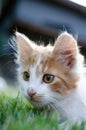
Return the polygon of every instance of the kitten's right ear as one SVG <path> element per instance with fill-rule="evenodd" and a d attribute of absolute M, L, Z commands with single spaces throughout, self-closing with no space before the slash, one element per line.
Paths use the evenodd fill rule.
<path fill-rule="evenodd" d="M 57 39 L 55 43 L 53 52 L 54 56 L 55 57 L 57 62 L 66 70 L 68 71 L 72 69 L 76 64 L 77 62 L 77 57 L 76 59 L 78 52 L 79 54 L 78 49 L 77 42 L 72 35 L 66 32 L 63 32 Z"/>
<path fill-rule="evenodd" d="M 15 33 L 16 37 L 16 41 L 18 49 L 18 59 L 21 64 L 26 64 L 28 61 L 29 55 L 32 53 L 33 49 L 31 43 L 32 45 L 32 41 L 29 40 L 25 35 L 18 32 Z"/>

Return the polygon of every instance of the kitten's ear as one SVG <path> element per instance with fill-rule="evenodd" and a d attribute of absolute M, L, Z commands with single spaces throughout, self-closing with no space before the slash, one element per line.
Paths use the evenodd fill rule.
<path fill-rule="evenodd" d="M 16 41 L 18 49 L 18 57 L 19 59 L 17 60 L 21 61 L 19 62 L 23 64 L 27 63 L 29 57 L 33 50 L 32 47 L 31 43 L 32 45 L 32 41 L 31 41 L 24 35 L 18 32 L 16 32 L 15 36 L 16 34 Z"/>
<path fill-rule="evenodd" d="M 53 52 L 54 56 L 58 63 L 60 63 L 63 67 L 64 69 L 68 70 L 72 69 L 76 62 L 76 57 L 78 50 L 77 43 L 75 39 L 74 40 L 73 36 L 66 32 L 65 32 L 61 34 L 57 39 L 55 43 L 55 44 Z"/>

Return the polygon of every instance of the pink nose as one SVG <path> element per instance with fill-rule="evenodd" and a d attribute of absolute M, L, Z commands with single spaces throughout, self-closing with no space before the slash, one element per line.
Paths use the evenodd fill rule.
<path fill-rule="evenodd" d="M 37 94 L 36 93 L 36 92 L 28 92 L 28 94 L 31 98 L 32 97 Z"/>
<path fill-rule="evenodd" d="M 28 95 L 31 97 L 33 97 L 36 93 L 32 88 L 29 90 L 27 90 Z"/>

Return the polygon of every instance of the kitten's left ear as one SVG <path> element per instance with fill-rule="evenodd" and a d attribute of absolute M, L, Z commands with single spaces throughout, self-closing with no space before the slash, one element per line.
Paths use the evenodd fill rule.
<path fill-rule="evenodd" d="M 77 42 L 76 41 L 73 37 L 73 36 L 66 32 L 65 32 L 61 34 L 57 39 L 54 46 L 53 54 L 58 63 L 60 63 L 62 67 L 68 71 L 68 70 L 72 69 L 76 62 L 76 56 L 78 52 Z"/>
<path fill-rule="evenodd" d="M 18 59 L 21 64 L 25 64 L 28 60 L 28 59 L 31 54 L 33 50 L 32 45 L 33 44 L 31 40 L 28 39 L 25 35 L 18 32 L 15 33 L 16 37 L 16 41 L 18 49 Z"/>

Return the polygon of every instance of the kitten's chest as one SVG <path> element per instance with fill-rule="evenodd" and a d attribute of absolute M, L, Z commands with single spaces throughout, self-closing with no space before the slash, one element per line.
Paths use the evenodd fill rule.
<path fill-rule="evenodd" d="M 79 94 L 81 99 L 85 106 L 86 106 L 86 72 L 84 75 L 78 83 L 77 86 L 78 84 L 77 92 L 78 90 L 78 94 Z"/>
<path fill-rule="evenodd" d="M 85 98 L 80 95 L 78 94 L 80 93 L 76 92 L 75 95 L 73 91 L 69 97 L 68 97 L 63 101 L 62 102 L 58 110 L 59 110 L 59 112 L 63 120 L 65 117 L 65 119 L 74 120 L 74 121 L 77 120 L 86 120 L 86 99 L 85 101 L 86 98 L 84 99 Z"/>

